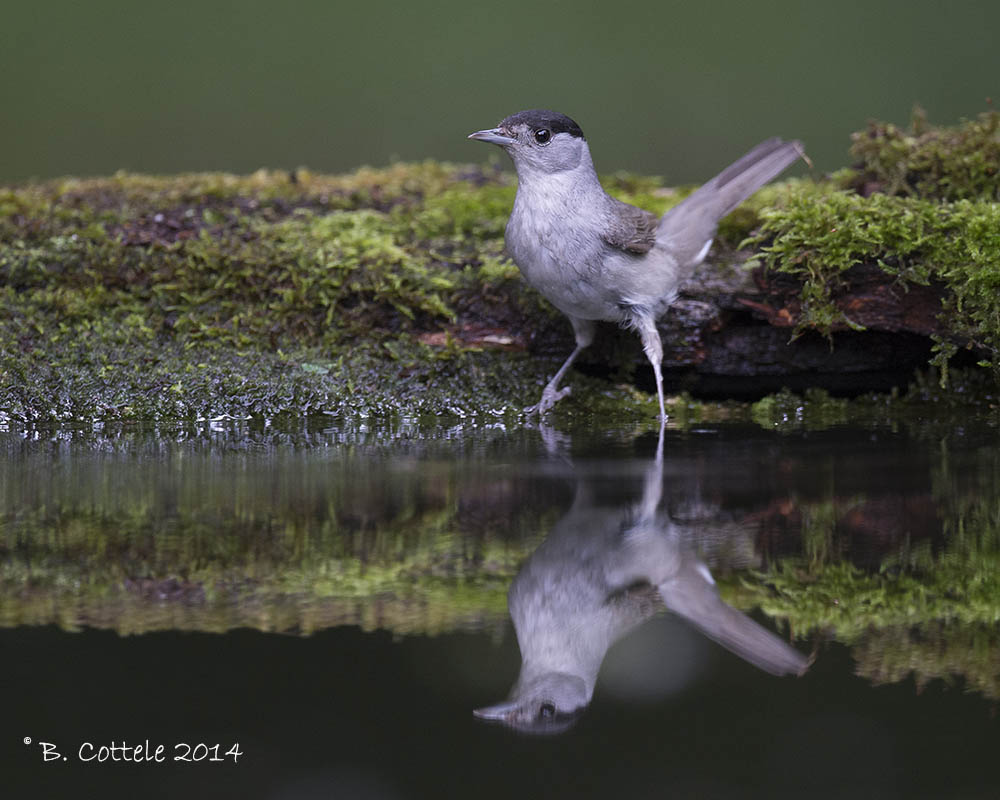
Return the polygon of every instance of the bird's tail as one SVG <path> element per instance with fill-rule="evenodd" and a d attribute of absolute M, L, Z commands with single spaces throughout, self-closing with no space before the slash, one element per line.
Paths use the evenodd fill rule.
<path fill-rule="evenodd" d="M 704 568 L 698 569 L 696 565 L 689 564 L 675 576 L 657 587 L 666 607 L 691 623 L 703 633 L 746 661 L 774 675 L 803 674 L 811 664 L 810 659 L 746 615 L 723 602 Z"/>
<path fill-rule="evenodd" d="M 657 239 L 668 242 L 680 261 L 696 260 L 696 254 L 705 249 L 713 237 L 719 221 L 760 188 L 776 177 L 799 158 L 806 158 L 802 142 L 772 138 L 761 143 L 709 181 L 664 215 L 658 226 Z"/>

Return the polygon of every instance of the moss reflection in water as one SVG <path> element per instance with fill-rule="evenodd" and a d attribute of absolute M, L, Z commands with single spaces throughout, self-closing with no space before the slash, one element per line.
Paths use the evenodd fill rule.
<path fill-rule="evenodd" d="M 100 433 L 4 434 L 5 457 L 0 465 L 0 624 L 107 628 L 126 634 L 168 629 L 218 631 L 241 627 L 306 634 L 330 626 L 355 625 L 402 635 L 505 628 L 508 583 L 569 505 L 563 473 L 546 458 L 536 432 L 439 432 L 428 438 L 418 429 L 395 429 L 387 436 L 331 429 L 285 435 L 237 426 L 211 435 L 176 431 L 149 436 L 109 430 Z M 958 439 L 927 422 L 913 424 L 908 435 L 834 427 L 826 438 L 808 410 L 777 434 L 749 424 L 675 434 L 667 450 L 676 498 L 684 501 L 686 478 L 697 475 L 703 490 L 721 493 L 711 501 L 747 531 L 747 557 L 717 572 L 725 601 L 742 610 L 758 608 L 798 638 L 832 638 L 852 646 L 861 673 L 877 681 L 962 676 L 965 686 L 1000 698 L 1000 457 L 989 425 Z M 634 453 L 642 428 L 586 444 L 623 487 L 636 460 L 606 461 L 612 451 Z M 760 470 L 760 452 L 770 452 L 774 470 Z M 905 475 L 886 475 L 905 463 Z"/>
<path fill-rule="evenodd" d="M 373 534 L 343 535 L 343 546 L 328 546 L 339 533 L 304 530 L 290 520 L 245 520 L 238 526 L 220 527 L 204 538 L 205 523 L 185 517 L 173 521 L 172 530 L 154 532 L 155 520 L 136 515 L 132 520 L 73 512 L 46 519 L 20 520 L 5 544 L 9 555 L 0 567 L 0 625 L 55 623 L 71 631 L 82 626 L 109 627 L 125 634 L 170 629 L 222 631 L 238 627 L 305 632 L 350 623 L 367 629 L 384 628 L 400 633 L 434 633 L 446 630 L 488 628 L 504 618 L 506 586 L 524 554 L 517 546 L 487 541 L 465 542 L 451 530 L 434 530 L 438 521 L 421 515 L 401 523 L 390 523 Z M 219 546 L 204 548 L 209 539 Z"/>
<path fill-rule="evenodd" d="M 381 460 L 350 455 L 359 445 L 303 457 L 294 451 L 251 444 L 245 454 L 192 442 L 118 443 L 111 437 L 99 440 L 107 451 L 52 443 L 7 460 L 0 485 L 0 625 L 56 623 L 69 630 L 87 625 L 134 633 L 171 628 L 220 631 L 238 627 L 305 632 L 340 624 L 422 633 L 488 627 L 504 620 L 506 584 L 537 541 L 538 513 L 526 520 L 504 484 L 491 486 L 491 495 L 433 463 L 400 457 L 389 470 Z"/>
<path fill-rule="evenodd" d="M 930 542 L 906 543 L 895 552 L 883 558 L 877 569 L 863 569 L 826 551 L 780 559 L 767 572 L 732 588 L 734 605 L 760 606 L 767 614 L 785 619 L 797 636 L 824 635 L 853 646 L 858 672 L 878 683 L 899 681 L 912 675 L 919 686 L 934 678 L 964 678 L 966 687 L 1000 700 L 1000 513 L 995 494 L 981 502 L 967 498 L 957 504 L 944 519 L 944 549 L 936 553 Z M 819 524 L 817 532 L 802 531 L 804 541 L 830 541 L 832 507 L 828 506 L 818 514 L 803 517 Z"/>

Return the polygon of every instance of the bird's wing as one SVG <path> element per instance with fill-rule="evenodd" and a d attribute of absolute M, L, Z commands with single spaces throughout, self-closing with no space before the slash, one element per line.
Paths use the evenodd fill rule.
<path fill-rule="evenodd" d="M 611 202 L 606 225 L 601 237 L 610 246 L 630 253 L 639 255 L 647 253 L 655 245 L 658 218 L 652 213 L 625 203 L 610 197 Z"/>

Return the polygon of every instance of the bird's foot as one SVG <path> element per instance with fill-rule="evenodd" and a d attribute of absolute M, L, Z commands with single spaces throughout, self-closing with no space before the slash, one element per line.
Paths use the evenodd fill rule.
<path fill-rule="evenodd" d="M 571 393 L 571 387 L 567 386 L 560 390 L 557 390 L 552 387 L 546 387 L 540 400 L 537 404 L 528 407 L 523 410 L 528 416 L 538 415 L 543 415 L 553 408 L 556 403 L 564 397 Z"/>

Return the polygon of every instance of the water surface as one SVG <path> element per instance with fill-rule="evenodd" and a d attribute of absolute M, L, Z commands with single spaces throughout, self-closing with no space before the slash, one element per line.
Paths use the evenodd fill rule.
<path fill-rule="evenodd" d="M 341 426 L 312 422 L 291 428 L 198 426 L 0 433 L 0 638 L 4 699 L 0 761 L 10 797 L 46 795 L 278 797 L 603 796 L 625 792 L 639 796 L 993 797 L 999 652 L 996 597 L 1000 472 L 996 430 L 985 424 L 942 430 L 932 423 L 775 433 L 745 424 L 667 432 L 662 467 L 656 467 L 656 431 Z M 522 661 L 505 599 L 512 580 L 543 567 L 578 582 L 623 561 L 622 541 L 657 545 L 644 574 L 695 561 L 714 575 L 723 605 L 812 661 L 803 677 L 775 677 L 660 607 L 639 581 L 607 600 L 648 597 L 651 617 L 607 651 L 589 705 L 558 733 L 530 735 L 473 718 L 472 711 L 506 698 Z M 105 744 L 148 741 L 173 759 L 178 743 L 216 745 L 219 761 L 147 763 L 81 762 Z M 44 762 L 39 741 L 68 758 Z"/>

